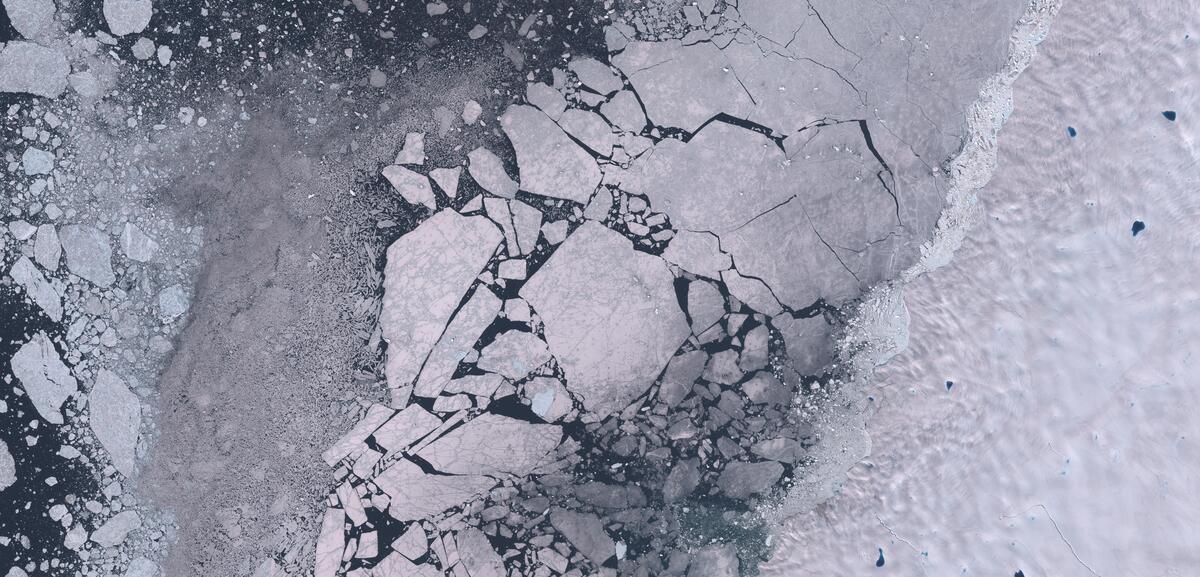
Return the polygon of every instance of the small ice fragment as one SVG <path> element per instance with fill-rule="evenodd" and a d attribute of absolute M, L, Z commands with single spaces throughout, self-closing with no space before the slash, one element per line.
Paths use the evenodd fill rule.
<path fill-rule="evenodd" d="M 22 156 L 22 165 L 26 175 L 33 175 L 48 174 L 53 170 L 55 159 L 54 154 L 50 152 L 36 148 L 30 147 L 25 150 Z"/>
<path fill-rule="evenodd" d="M 463 111 L 461 115 L 462 121 L 466 124 L 473 124 L 478 120 L 480 115 L 482 112 L 482 108 L 480 104 L 474 100 L 469 100 L 464 103 Z"/>
<path fill-rule="evenodd" d="M 153 13 L 151 0 L 104 0 L 102 10 L 111 33 L 117 36 L 140 33 L 148 26 Z"/>
<path fill-rule="evenodd" d="M 425 160 L 424 145 L 424 133 L 411 132 L 406 134 L 404 144 L 402 150 L 397 154 L 394 164 L 401 165 L 423 165 Z"/>

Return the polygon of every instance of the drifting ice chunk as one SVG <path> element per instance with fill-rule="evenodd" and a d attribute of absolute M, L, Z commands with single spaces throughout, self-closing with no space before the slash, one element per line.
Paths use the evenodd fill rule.
<path fill-rule="evenodd" d="M 452 168 L 436 168 L 430 171 L 430 177 L 449 198 L 454 199 L 457 194 L 458 185 L 462 170 L 461 166 Z"/>
<path fill-rule="evenodd" d="M 392 553 L 371 569 L 369 575 L 373 577 L 442 577 L 446 574 L 429 564 L 416 565 L 398 553 Z"/>
<path fill-rule="evenodd" d="M 32 237 L 37 232 L 37 228 L 23 220 L 17 220 L 8 222 L 8 230 L 18 241 L 25 241 Z"/>
<path fill-rule="evenodd" d="M 537 195 L 565 199 L 580 203 L 586 203 L 601 181 L 602 175 L 594 159 L 568 137 L 557 124 L 545 114 L 532 106 L 518 105 L 509 107 L 501 118 L 501 125 L 515 150 L 519 169 L 521 189 Z"/>
<path fill-rule="evenodd" d="M 510 210 L 515 234 L 521 255 L 526 255 L 532 253 L 536 246 L 542 220 L 542 213 L 537 209 L 525 203 L 513 200 L 510 204 Z"/>
<path fill-rule="evenodd" d="M 121 544 L 129 533 L 141 527 L 141 518 L 135 511 L 125 510 L 112 517 L 99 528 L 91 534 L 90 539 L 103 547 L 114 547 Z"/>
<path fill-rule="evenodd" d="M 0 51 L 0 93 L 26 93 L 49 98 L 56 98 L 65 90 L 68 84 L 67 78 L 70 73 L 70 66 L 62 51 L 23 41 L 10 41 Z"/>
<path fill-rule="evenodd" d="M 755 463 L 739 462 L 732 462 L 726 465 L 718 480 L 717 484 L 726 495 L 736 499 L 742 499 L 767 490 L 778 480 L 783 473 L 784 469 L 780 463 L 773 461 L 764 461 Z"/>
<path fill-rule="evenodd" d="M 37 228 L 34 250 L 35 257 L 38 263 L 44 268 L 51 271 L 57 271 L 62 253 L 61 244 L 54 226 L 50 224 L 43 224 Z"/>
<path fill-rule="evenodd" d="M 425 555 L 428 550 L 428 538 L 424 530 L 419 523 L 413 523 L 391 546 L 393 550 L 411 560 L 415 560 Z"/>
<path fill-rule="evenodd" d="M 822 316 L 808 318 L 794 319 L 786 314 L 774 318 L 771 323 L 779 330 L 783 337 L 788 358 L 794 370 L 805 375 L 814 374 L 825 368 L 833 359 L 833 341 L 829 337 L 831 328 Z"/>
<path fill-rule="evenodd" d="M 608 66 L 596 60 L 589 58 L 575 58 L 567 67 L 574 72 L 584 86 L 598 93 L 606 96 L 622 88 L 622 81 Z"/>
<path fill-rule="evenodd" d="M 461 114 L 461 118 L 464 123 L 470 125 L 476 122 L 482 112 L 482 107 L 476 100 L 469 100 L 464 103 L 463 110 Z"/>
<path fill-rule="evenodd" d="M 386 167 L 382 170 L 382 174 L 402 197 L 411 204 L 421 204 L 431 209 L 436 209 L 436 201 L 428 178 L 407 168 L 394 164 Z"/>
<path fill-rule="evenodd" d="M 495 374 L 486 374 L 484 375 L 469 375 L 450 381 L 444 390 L 444 392 L 453 394 L 458 393 L 464 393 L 479 397 L 490 397 L 505 380 L 502 376 Z"/>
<path fill-rule="evenodd" d="M 16 479 L 16 473 L 15 462 L 4 440 L 0 439 L 0 491 L 2 491 L 15 483 Z"/>
<path fill-rule="evenodd" d="M 53 0 L 4 0 L 3 4 L 13 28 L 26 39 L 36 39 L 52 30 L 54 16 L 56 9 Z"/>
<path fill-rule="evenodd" d="M 551 524 L 560 533 L 577 549 L 597 565 L 602 565 L 611 557 L 615 555 L 615 543 L 605 531 L 602 521 L 595 515 L 584 513 L 578 513 L 563 509 L 556 509 L 550 513 Z"/>
<path fill-rule="evenodd" d="M 495 485 L 495 481 L 489 477 L 473 475 L 463 476 L 426 474 L 418 466 L 407 460 L 403 459 L 390 466 L 373 480 L 391 498 L 387 514 L 400 521 L 413 521 L 436 515 L 446 510 L 460 505 Z"/>
<path fill-rule="evenodd" d="M 637 98 L 631 91 L 623 90 L 614 95 L 609 101 L 601 106 L 600 112 L 614 126 L 622 130 L 634 133 L 641 133 L 647 123 L 646 117 Z"/>
<path fill-rule="evenodd" d="M 673 405 L 681 401 L 689 394 L 696 379 L 700 377 L 706 365 L 708 355 L 702 350 L 693 350 L 679 355 L 671 359 L 661 381 L 658 397 L 664 404 Z"/>
<path fill-rule="evenodd" d="M 189 305 L 187 294 L 184 288 L 178 284 L 174 284 L 162 290 L 158 296 L 159 311 L 163 318 L 170 320 L 177 318 L 187 312 Z"/>
<path fill-rule="evenodd" d="M 555 422 L 568 414 L 572 408 L 572 401 L 567 390 L 558 379 L 543 377 L 538 377 L 525 384 L 523 392 L 525 397 L 529 402 L 532 411 L 547 422 Z"/>
<path fill-rule="evenodd" d="M 415 385 L 414 395 L 431 398 L 439 395 L 453 374 L 459 363 L 473 348 L 483 331 L 492 323 L 502 307 L 502 301 L 484 286 L 479 285 L 469 300 L 458 312 L 451 321 L 428 357 Z"/>
<path fill-rule="evenodd" d="M 314 577 L 335 577 L 340 567 L 342 557 L 345 546 L 345 536 L 344 532 L 345 514 L 341 508 L 331 507 L 327 508 L 322 520 L 320 533 L 315 548 L 315 566 Z"/>
<path fill-rule="evenodd" d="M 647 195 L 655 208 L 668 214 L 677 229 L 711 232 L 721 237 L 793 196 L 794 186 L 786 186 L 785 155 L 769 138 L 756 132 L 722 122 L 712 122 L 686 143 L 673 139 L 664 140 L 655 146 L 653 152 L 639 158 L 622 180 L 622 187 L 633 193 Z"/>
<path fill-rule="evenodd" d="M 505 239 L 506 252 L 510 255 L 516 255 L 519 251 L 518 243 L 512 220 L 512 214 L 510 209 L 508 200 L 493 198 L 485 198 L 483 202 L 487 216 L 502 229 Z"/>
<path fill-rule="evenodd" d="M 860 287 L 859 281 L 818 234 L 803 205 L 797 200 L 793 200 L 753 221 L 742 228 L 723 237 L 723 244 L 737 259 L 739 270 L 763 280 L 770 286 L 781 301 L 795 309 L 808 307 L 821 297 L 836 306 L 846 299 L 856 295 Z"/>
<path fill-rule="evenodd" d="M 49 337 L 43 332 L 38 332 L 11 357 L 11 372 L 20 382 L 41 417 L 54 424 L 63 424 L 63 418 L 60 411 L 64 402 L 77 391 L 77 382 L 61 359 Z"/>
<path fill-rule="evenodd" d="M 545 343 L 532 333 L 519 331 L 510 331 L 499 336 L 481 352 L 477 365 L 480 369 L 502 375 L 514 381 L 522 379 L 532 371 L 550 360 L 550 354 Z"/>
<path fill-rule="evenodd" d="M 115 277 L 111 264 L 112 251 L 107 234 L 93 227 L 82 225 L 69 225 L 63 227 L 60 233 L 60 240 L 66 254 L 67 268 L 74 274 L 101 287 L 108 287 L 114 282 Z"/>
<path fill-rule="evenodd" d="M 403 450 L 440 426 L 442 421 L 418 405 L 412 404 L 402 410 L 375 431 L 373 435 L 378 445 L 390 452 Z"/>
<path fill-rule="evenodd" d="M 499 262 L 497 277 L 501 279 L 516 280 L 522 280 L 526 278 L 527 272 L 526 261 L 522 259 L 510 259 Z"/>
<path fill-rule="evenodd" d="M 663 497 L 666 503 L 676 502 L 690 495 L 698 486 L 701 479 L 701 475 L 695 458 L 678 462 L 672 468 L 664 482 Z"/>
<path fill-rule="evenodd" d="M 725 314 L 725 298 L 713 284 L 698 280 L 689 284 L 688 291 L 688 312 L 692 322 L 693 333 L 699 335 L 716 323 Z"/>
<path fill-rule="evenodd" d="M 46 313 L 51 320 L 57 322 L 62 319 L 63 311 L 62 299 L 53 286 L 39 270 L 32 264 L 27 257 L 21 256 L 10 269 L 9 274 L 17 284 L 23 287 L 31 300 Z"/>
<path fill-rule="evenodd" d="M 526 94 L 526 100 L 541 110 L 552 119 L 556 121 L 560 119 L 567 107 L 566 101 L 560 92 L 544 83 L 531 83 L 527 85 Z"/>
<path fill-rule="evenodd" d="M 448 433 L 420 450 L 417 454 L 439 472 L 461 475 L 494 475 L 498 473 L 507 473 L 519 476 L 527 474 L 544 461 L 545 457 L 561 442 L 562 432 L 558 426 L 543 424 L 534 424 L 491 413 L 485 413 Z"/>
<path fill-rule="evenodd" d="M 122 577 L 158 577 L 160 574 L 160 568 L 152 561 L 144 557 L 138 557 L 131 561 Z"/>
<path fill-rule="evenodd" d="M 22 165 L 26 175 L 37 175 L 50 174 L 54 168 L 55 157 L 53 153 L 33 147 L 29 147 L 22 153 Z"/>
<path fill-rule="evenodd" d="M 381 404 L 373 404 L 368 410 L 365 416 L 348 432 L 344 435 L 331 447 L 322 454 L 322 458 L 328 465 L 333 466 L 339 461 L 364 446 L 364 440 L 396 413 L 393 409 Z"/>
<path fill-rule="evenodd" d="M 722 271 L 721 278 L 726 285 L 731 295 L 755 310 L 773 317 L 783 311 L 782 307 L 769 288 L 761 281 L 755 278 L 744 277 L 735 270 Z"/>
<path fill-rule="evenodd" d="M 616 142 L 616 138 L 609 124 L 597 114 L 589 111 L 578 109 L 570 109 L 565 112 L 559 120 L 560 126 L 569 134 L 581 142 L 593 152 L 605 157 L 611 156 L 613 147 Z"/>
<path fill-rule="evenodd" d="M 720 278 L 721 271 L 728 270 L 732 265 L 732 260 L 728 254 L 721 252 L 718 238 L 711 234 L 694 232 L 687 230 L 679 230 L 663 253 L 663 259 L 676 265 L 686 271 L 696 275 L 714 279 Z"/>
<path fill-rule="evenodd" d="M 698 551 L 692 560 L 688 570 L 687 577 L 739 577 L 740 564 L 735 546 L 731 544 L 723 545 L 710 545 Z"/>
<path fill-rule="evenodd" d="M 152 0 L 103 0 L 103 13 L 111 33 L 117 36 L 141 33 L 148 25 L 152 16 Z"/>
<path fill-rule="evenodd" d="M 501 161 L 495 154 L 483 147 L 479 147 L 468 153 L 468 171 L 472 178 L 486 191 L 503 198 L 513 198 L 519 189 L 518 183 L 510 178 L 505 170 Z"/>
<path fill-rule="evenodd" d="M 455 539 L 461 565 L 470 577 L 505 577 L 506 574 L 502 560 L 498 553 L 494 550 L 485 535 L 479 529 L 468 528 L 458 532 Z"/>
<path fill-rule="evenodd" d="M 107 370 L 99 370 L 95 384 L 89 394 L 90 426 L 97 438 L 108 453 L 118 471 L 127 477 L 132 477 L 136 467 L 136 448 L 140 432 L 141 418 L 141 406 L 138 398 L 117 375 Z"/>
<path fill-rule="evenodd" d="M 693 133 L 705 122 L 722 112 L 738 117 L 745 117 L 754 109 L 754 102 L 739 81 L 733 68 L 719 48 L 709 41 L 685 47 L 677 39 L 661 42 L 630 42 L 623 52 L 612 57 L 613 64 L 623 71 L 645 105 L 650 120 L 659 126 L 680 128 Z"/>
<path fill-rule="evenodd" d="M 690 332 L 675 295 L 674 280 L 662 259 L 634 250 L 629 240 L 599 224 L 588 222 L 575 231 L 526 284 L 520 292 L 542 318 L 550 350 L 564 370 L 568 389 L 580 397 L 586 409 L 601 417 L 620 410 L 649 387 Z"/>
<path fill-rule="evenodd" d="M 128 259 L 140 262 L 150 262 L 156 255 L 160 248 L 157 242 L 144 233 L 139 227 L 132 223 L 126 223 L 121 236 L 121 248 Z"/>
<path fill-rule="evenodd" d="M 405 140 L 402 150 L 397 155 L 393 164 L 400 165 L 423 165 L 425 160 L 424 145 L 424 133 L 406 133 Z"/>
<path fill-rule="evenodd" d="M 131 50 L 132 53 L 137 60 L 146 60 L 153 56 L 155 52 L 155 46 L 153 41 L 148 38 L 142 37 L 136 41 Z"/>
<path fill-rule="evenodd" d="M 356 527 L 364 524 L 367 520 L 365 511 L 355 487 L 348 481 L 339 485 L 335 491 L 338 501 L 344 509 L 347 516 Z"/>
<path fill-rule="evenodd" d="M 501 234 L 489 220 L 483 217 L 467 217 L 450 210 L 442 210 L 390 246 L 387 253 L 384 284 L 384 297 L 380 320 L 383 336 L 388 343 L 387 375 L 389 389 L 397 390 L 412 382 L 465 294 L 501 242 Z"/>

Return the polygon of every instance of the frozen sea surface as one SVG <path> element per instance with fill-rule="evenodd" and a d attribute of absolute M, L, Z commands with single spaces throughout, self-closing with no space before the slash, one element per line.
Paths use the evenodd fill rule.
<path fill-rule="evenodd" d="M 980 196 L 984 216 L 949 266 L 913 282 L 904 295 L 911 315 L 909 349 L 880 370 L 869 392 L 875 413 L 868 422 L 873 453 L 853 468 L 839 495 L 814 511 L 791 520 L 764 575 L 882 575 L 1171 576 L 1195 574 L 1200 558 L 1200 499 L 1195 490 L 1200 454 L 1200 377 L 1196 369 L 1200 322 L 1197 258 L 1200 246 L 1196 136 L 1200 12 L 1194 2 L 1066 2 L 1032 66 L 1016 81 L 1015 112 L 1001 134 L 998 172 Z"/>

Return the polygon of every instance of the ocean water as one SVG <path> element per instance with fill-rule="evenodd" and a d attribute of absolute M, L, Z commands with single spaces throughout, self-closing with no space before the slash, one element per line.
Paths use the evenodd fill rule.
<path fill-rule="evenodd" d="M 1033 63 L 1015 83 L 1014 112 L 1000 135 L 998 167 L 993 181 L 979 193 L 983 217 L 948 266 L 917 279 L 903 294 L 911 317 L 907 349 L 878 371 L 869 389 L 871 454 L 852 468 L 838 495 L 812 511 L 793 518 L 778 537 L 776 555 L 762 573 L 789 577 L 853 575 L 1193 576 L 1200 566 L 1200 464 L 1200 287 L 1200 154 L 1196 141 L 1200 134 L 1200 3 L 1183 1 L 1066 1 Z"/>

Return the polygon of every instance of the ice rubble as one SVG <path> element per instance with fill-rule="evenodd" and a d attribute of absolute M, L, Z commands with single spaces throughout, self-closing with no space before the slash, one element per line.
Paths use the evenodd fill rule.
<path fill-rule="evenodd" d="M 483 195 L 458 205 L 458 173 L 442 167 L 425 172 L 407 141 L 395 165 L 408 180 L 424 182 L 420 195 L 398 190 L 437 212 L 388 248 L 382 319 L 391 405 L 375 405 L 325 457 L 338 476 L 317 567 L 356 575 L 425 574 L 577 574 L 631 570 L 699 577 L 737 575 L 742 561 L 733 545 L 717 543 L 692 551 L 671 550 L 679 536 L 677 510 L 650 506 L 657 502 L 703 508 L 712 497 L 743 505 L 746 511 L 777 494 L 816 440 L 814 429 L 790 409 L 799 381 L 825 371 L 832 357 L 825 312 L 851 301 L 913 261 L 913 243 L 929 232 L 938 201 L 931 164 L 954 147 L 938 130 L 890 122 L 920 112 L 897 95 L 896 54 L 857 37 L 840 39 L 845 10 L 822 16 L 814 6 L 770 1 L 738 8 L 704 1 L 682 9 L 688 32 L 677 39 L 650 39 L 645 22 L 606 29 L 613 67 L 593 58 L 575 57 L 547 83 L 530 76 L 523 103 L 512 104 L 500 115 L 500 127 L 516 155 L 515 173 L 485 147 L 467 153 L 466 170 Z M 376 562 L 354 562 L 359 548 L 381 546 L 370 520 L 384 513 L 399 525 L 392 552 Z M 948 99 L 929 115 L 934 126 L 959 119 L 963 107 Z M 424 193 L 429 177 L 453 202 L 447 207 Z M 912 84 L 932 91 L 940 80 L 921 79 Z M 644 555 L 647 549 L 671 551 L 667 557 Z"/>

